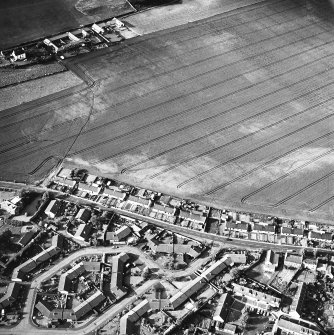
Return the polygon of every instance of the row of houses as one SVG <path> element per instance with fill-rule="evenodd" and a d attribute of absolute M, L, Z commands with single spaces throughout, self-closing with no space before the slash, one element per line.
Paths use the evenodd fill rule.
<path fill-rule="evenodd" d="M 112 262 L 112 269 L 110 285 L 110 292 L 115 296 L 116 300 L 118 300 L 125 296 L 127 293 L 127 288 L 123 285 L 124 269 L 125 265 L 129 260 L 129 256 L 125 253 L 123 252 L 118 255 L 113 257 Z"/>
<path fill-rule="evenodd" d="M 250 237 L 253 240 L 258 240 L 258 241 L 275 243 L 292 245 L 299 239 L 305 237 L 311 240 L 321 242 L 332 242 L 333 237 L 333 233 L 310 231 L 306 231 L 301 228 L 281 227 L 277 231 L 275 225 L 260 224 L 258 223 L 250 224 L 246 222 L 237 222 L 230 221 L 226 222 L 226 230 L 233 234 L 237 237 L 241 237 L 246 238 Z"/>
<path fill-rule="evenodd" d="M 169 300 L 169 303 L 164 303 L 163 309 L 168 310 L 175 310 L 197 293 L 207 284 L 215 277 L 224 270 L 233 265 L 232 261 L 229 256 L 225 256 L 216 262 L 197 276 L 195 279 L 190 282 L 184 287 L 176 292 Z M 150 301 L 147 299 L 145 299 L 132 309 L 120 319 L 120 335 L 129 335 L 134 333 L 134 323 L 138 321 L 141 317 L 151 309 Z"/>
<path fill-rule="evenodd" d="M 27 275 L 41 264 L 51 259 L 57 255 L 61 252 L 63 246 L 64 238 L 60 235 L 54 235 L 52 238 L 51 246 L 35 256 L 29 259 L 25 262 L 14 269 L 12 276 L 12 280 L 16 281 L 20 281 L 24 280 Z"/>
<path fill-rule="evenodd" d="M 101 291 L 98 290 L 88 298 L 72 309 L 60 308 L 56 308 L 50 303 L 46 301 L 41 300 L 34 306 L 38 311 L 47 318 L 52 321 L 54 320 L 58 320 L 75 321 L 79 320 L 97 307 L 105 300 L 105 297 Z"/>

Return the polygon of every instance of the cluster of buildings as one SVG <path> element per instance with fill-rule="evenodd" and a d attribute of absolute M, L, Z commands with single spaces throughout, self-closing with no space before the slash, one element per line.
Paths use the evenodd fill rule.
<path fill-rule="evenodd" d="M 52 239 L 52 244 L 51 246 L 35 256 L 29 259 L 25 262 L 14 269 L 11 280 L 13 281 L 7 286 L 6 294 L 0 299 L 0 308 L 6 308 L 13 304 L 18 298 L 20 290 L 22 286 L 21 282 L 26 279 L 27 275 L 32 271 L 47 261 L 53 258 L 61 252 L 62 248 L 63 241 L 63 237 L 59 235 L 54 235 Z M 27 232 L 23 237 L 27 236 L 28 233 L 31 238 L 31 232 Z"/>
<path fill-rule="evenodd" d="M 237 238 L 244 238 L 257 241 L 287 245 L 292 245 L 310 242 L 324 243 L 330 245 L 333 239 L 333 233 L 328 231 L 319 230 L 317 226 L 313 225 L 307 225 L 302 223 L 294 224 L 290 226 L 284 222 L 280 225 L 272 219 L 271 222 L 261 222 L 250 215 L 244 215 L 234 212 L 224 210 L 220 211 L 215 209 L 210 210 L 204 206 L 190 204 L 186 201 L 143 189 L 136 189 L 132 187 L 120 187 L 110 184 L 110 182 L 104 183 L 102 178 L 92 175 L 88 175 L 80 181 L 72 180 L 70 176 L 71 169 L 62 169 L 54 180 L 54 182 L 63 185 L 68 185 L 70 191 L 79 192 L 78 196 L 85 197 L 95 197 L 94 200 L 106 206 L 118 208 L 123 210 L 140 214 L 148 217 L 182 226 L 189 229 L 205 232 L 209 218 L 216 217 L 223 226 L 222 234 Z"/>
<path fill-rule="evenodd" d="M 22 198 L 21 198 L 17 196 L 9 200 L 4 200 L 4 201 L 0 203 L 0 208 L 12 215 L 18 215 L 20 211 L 22 208 Z"/>
<path fill-rule="evenodd" d="M 307 269 L 313 272 L 319 272 L 329 277 L 329 278 L 333 278 L 333 270 L 334 260 L 333 256 L 329 262 L 327 258 L 320 257 L 306 258 L 303 254 L 299 254 L 295 252 L 286 252 L 281 260 L 282 264 L 285 268 L 289 268 L 298 270 L 301 269 Z M 280 256 L 281 255 L 271 250 L 266 250 L 266 253 L 264 263 L 264 271 L 269 273 L 273 273 L 278 270 L 279 266 Z"/>
<path fill-rule="evenodd" d="M 163 310 L 175 310 L 188 301 L 192 302 L 192 298 L 200 292 L 204 287 L 210 283 L 210 281 L 223 271 L 227 269 L 234 264 L 229 256 L 225 256 L 213 264 L 208 268 L 202 272 L 197 274 L 197 277 L 182 288 L 177 290 L 169 299 L 164 299 L 163 304 L 158 305 L 159 308 Z M 130 335 L 135 333 L 135 323 L 150 310 L 154 309 L 158 306 L 153 303 L 156 301 L 149 299 L 144 299 L 120 319 L 120 335 Z"/>
<path fill-rule="evenodd" d="M 98 24 L 94 23 L 91 27 L 86 27 L 61 34 L 52 37 L 46 38 L 41 42 L 30 44 L 15 49 L 0 51 L 0 57 L 6 65 L 12 64 L 19 66 L 41 62 L 49 61 L 54 54 L 58 55 L 62 58 L 75 55 L 77 53 L 85 53 L 97 49 L 103 48 L 126 39 L 134 37 L 138 35 L 117 18 L 113 18 L 111 21 L 103 22 Z M 74 50 L 76 53 L 72 54 Z"/>
<path fill-rule="evenodd" d="M 76 294 L 78 280 L 87 280 L 87 273 L 93 272 L 100 275 L 100 287 L 88 293 L 89 297 L 83 300 L 78 304 L 69 308 L 54 307 L 52 303 L 42 299 L 37 302 L 35 306 L 40 313 L 50 321 L 57 321 L 61 320 L 74 321 L 80 320 L 90 312 L 97 309 L 105 301 L 111 292 L 116 302 L 127 294 L 128 290 L 123 283 L 124 272 L 126 263 L 130 260 L 129 256 L 125 253 L 121 253 L 112 257 L 112 264 L 106 263 L 102 258 L 102 261 L 81 261 L 59 276 L 58 288 L 58 292 L 66 297 Z M 105 269 L 111 266 L 111 275 L 110 282 L 107 289 L 105 287 L 103 278 Z"/>
<path fill-rule="evenodd" d="M 75 307 L 71 309 L 63 308 L 55 308 L 50 302 L 43 300 L 38 301 L 35 307 L 43 316 L 50 320 L 57 320 L 76 321 L 80 319 L 93 310 L 103 302 L 106 298 L 100 290 L 96 290 L 96 292 L 91 295 L 85 300 Z"/>
<path fill-rule="evenodd" d="M 56 234 L 52 238 L 51 246 L 41 252 L 20 265 L 14 269 L 12 276 L 12 280 L 17 281 L 21 281 L 25 279 L 28 274 L 42 264 L 58 255 L 62 251 L 64 239 L 63 236 Z"/>

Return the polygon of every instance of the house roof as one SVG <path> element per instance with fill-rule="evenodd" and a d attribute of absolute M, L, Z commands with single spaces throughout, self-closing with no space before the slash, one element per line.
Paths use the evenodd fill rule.
<path fill-rule="evenodd" d="M 18 244 L 22 245 L 23 247 L 27 245 L 33 238 L 35 234 L 35 232 L 31 231 L 26 232 L 23 236 L 22 236 L 18 242 Z"/>
<path fill-rule="evenodd" d="M 98 194 L 100 190 L 100 188 L 95 186 L 86 184 L 81 182 L 79 182 L 78 187 L 79 190 L 88 192 Z"/>
<path fill-rule="evenodd" d="M 84 224 L 84 223 L 79 225 L 77 230 L 74 236 L 75 237 L 80 237 L 86 240 L 88 237 L 91 231 L 92 226 L 88 224 Z"/>
<path fill-rule="evenodd" d="M 51 213 L 55 215 L 56 215 L 61 205 L 61 202 L 57 200 L 51 200 L 49 204 L 45 210 L 45 212 L 48 216 Z"/>
<path fill-rule="evenodd" d="M 56 177 L 53 179 L 54 183 L 66 186 L 70 188 L 72 188 L 76 185 L 76 181 L 75 180 L 59 178 L 60 177 Z"/>
<path fill-rule="evenodd" d="M 293 298 L 292 302 L 290 306 L 290 311 L 296 312 L 299 314 L 301 310 L 304 298 L 305 298 L 306 292 L 306 286 L 304 282 L 300 282 L 299 281 L 297 290 Z"/>
<path fill-rule="evenodd" d="M 97 290 L 94 294 L 73 309 L 73 311 L 75 314 L 77 319 L 79 319 L 82 317 L 94 308 L 104 301 L 105 297 L 101 291 Z"/>
<path fill-rule="evenodd" d="M 289 254 L 287 254 L 285 261 L 286 262 L 297 263 L 295 264 L 301 265 L 303 260 L 303 256 L 299 255 Z"/>
<path fill-rule="evenodd" d="M 306 324 L 307 323 L 303 323 L 303 325 L 281 318 L 280 318 L 278 322 L 278 328 L 280 328 L 289 332 L 289 333 L 293 333 L 303 335 L 319 335 L 320 333 L 320 331 L 316 330 L 314 330 L 305 326 Z"/>
<path fill-rule="evenodd" d="M 238 223 L 228 221 L 226 227 L 229 229 L 239 230 L 248 231 L 248 224 L 246 223 L 242 223 L 244 222 Z"/>
<path fill-rule="evenodd" d="M 81 208 L 78 212 L 75 218 L 78 220 L 82 221 L 86 223 L 88 222 L 91 217 L 91 211 L 85 208 Z"/>
<path fill-rule="evenodd" d="M 49 318 L 53 317 L 52 316 L 52 311 L 54 308 L 51 304 L 46 301 L 42 301 L 40 300 L 35 306 L 38 311 L 46 317 Z"/>
<path fill-rule="evenodd" d="M 269 264 L 277 266 L 279 261 L 279 255 L 273 251 L 271 250 L 267 250 L 266 253 L 266 257 L 265 262 Z"/>
<path fill-rule="evenodd" d="M 123 199 L 124 198 L 126 194 L 124 193 L 113 189 L 105 188 L 103 192 L 104 195 L 119 199 Z"/>
<path fill-rule="evenodd" d="M 213 319 L 217 321 L 225 322 L 229 313 L 229 310 L 232 305 L 234 300 L 232 296 L 229 292 L 227 292 L 222 295 L 219 300 L 218 303 L 217 307 L 213 316 Z"/>
<path fill-rule="evenodd" d="M 52 237 L 51 245 L 52 243 L 52 246 L 56 247 L 60 249 L 62 249 L 63 248 L 64 238 L 62 235 L 56 234 Z"/>
<path fill-rule="evenodd" d="M 123 284 L 123 279 L 124 265 L 129 259 L 129 257 L 125 252 L 113 257 L 112 264 L 112 272 L 110 286 L 110 290 L 115 296 L 118 299 L 125 295 L 127 291 Z"/>
<path fill-rule="evenodd" d="M 134 196 L 130 195 L 128 198 L 128 201 L 139 204 L 146 206 L 148 205 L 149 201 L 148 199 L 144 199 Z"/>
<path fill-rule="evenodd" d="M 11 305 L 17 298 L 19 294 L 21 287 L 20 283 L 12 282 L 7 286 L 6 293 L 0 300 L 0 308 L 6 308 L 6 307 Z"/>
<path fill-rule="evenodd" d="M 275 233 L 275 226 L 271 225 L 262 225 L 255 223 L 253 229 L 253 231 L 255 231 L 268 232 Z"/>
<path fill-rule="evenodd" d="M 238 294 L 255 299 L 259 300 L 267 304 L 276 306 L 280 304 L 281 299 L 267 293 L 262 292 L 251 288 L 234 283 L 232 283 L 234 290 L 235 293 Z"/>
<path fill-rule="evenodd" d="M 114 232 L 106 232 L 106 240 L 115 240 L 119 241 L 125 238 L 131 234 L 132 232 L 131 228 L 126 225 L 124 225 Z"/>

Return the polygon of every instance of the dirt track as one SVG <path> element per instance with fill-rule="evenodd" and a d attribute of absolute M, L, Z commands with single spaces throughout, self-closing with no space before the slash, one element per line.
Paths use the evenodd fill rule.
<path fill-rule="evenodd" d="M 268 1 L 218 16 L 130 40 L 119 46 L 77 58 L 68 64 L 69 68 L 85 79 L 91 88 L 30 109 L 12 110 L 0 118 L 5 132 L 0 133 L 2 160 L 0 167 L 9 177 L 16 173 L 35 172 L 37 166 L 49 156 L 61 157 L 70 149 L 68 160 L 107 175 L 175 194 L 197 197 L 217 204 L 254 210 L 299 213 L 316 218 L 329 218 L 333 215 L 334 127 L 334 113 L 332 108 L 334 81 L 333 25 L 318 13 L 308 13 L 300 1 Z M 40 134 L 36 141 L 29 143 L 22 134 L 27 128 Z M 35 174 L 36 179 L 42 175 L 44 167 Z M 89 114 L 91 119 L 82 130 Z"/>

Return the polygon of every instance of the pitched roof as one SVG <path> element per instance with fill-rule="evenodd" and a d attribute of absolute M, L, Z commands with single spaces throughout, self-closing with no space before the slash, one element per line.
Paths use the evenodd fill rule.
<path fill-rule="evenodd" d="M 57 200 L 51 200 L 49 204 L 45 210 L 45 212 L 48 216 L 51 213 L 55 215 L 56 215 L 61 205 L 61 202 Z"/>
<path fill-rule="evenodd" d="M 100 188 L 80 182 L 79 181 L 78 188 L 79 190 L 98 194 L 100 190 Z"/>
<path fill-rule="evenodd" d="M 85 208 L 81 208 L 78 212 L 75 218 L 78 220 L 83 221 L 85 223 L 87 223 L 91 217 L 91 211 Z"/>
<path fill-rule="evenodd" d="M 91 225 L 82 223 L 84 224 L 82 224 L 79 225 L 77 230 L 74 236 L 74 237 L 78 238 L 79 237 L 85 240 L 87 239 L 91 231 L 92 227 Z"/>
<path fill-rule="evenodd" d="M 23 246 L 23 247 L 27 245 L 33 238 L 35 234 L 35 232 L 31 231 L 29 231 L 25 233 L 20 239 L 17 243 Z"/>

